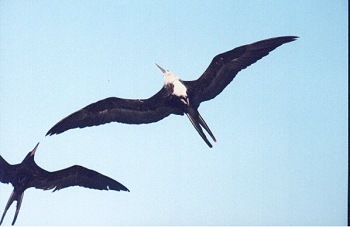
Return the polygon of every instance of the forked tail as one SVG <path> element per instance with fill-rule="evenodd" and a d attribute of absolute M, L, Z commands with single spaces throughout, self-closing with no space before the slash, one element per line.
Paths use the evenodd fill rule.
<path fill-rule="evenodd" d="M 202 117 L 199 113 L 198 110 L 191 108 L 186 114 L 190 121 L 204 141 L 205 141 L 210 148 L 212 148 L 212 145 L 207 138 L 202 129 L 202 127 L 206 130 L 213 140 L 215 143 L 216 141 L 216 139 L 206 123 Z"/>
<path fill-rule="evenodd" d="M 9 208 L 15 200 L 17 201 L 16 210 L 14 218 L 12 224 L 13 226 L 15 223 L 17 218 L 21 205 L 24 193 L 19 194 L 14 191 L 13 191 L 7 203 L 4 211 L 0 221 L 0 225 L 1 225 L 6 214 Z"/>

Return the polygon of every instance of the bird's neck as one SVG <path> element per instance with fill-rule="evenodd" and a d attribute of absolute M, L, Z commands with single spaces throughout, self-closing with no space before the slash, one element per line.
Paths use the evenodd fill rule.
<path fill-rule="evenodd" d="M 174 74 L 170 72 L 166 72 L 168 73 L 164 74 L 164 82 L 167 86 L 167 84 L 171 84 L 175 82 L 175 81 L 179 81 L 180 79 L 179 77 Z"/>

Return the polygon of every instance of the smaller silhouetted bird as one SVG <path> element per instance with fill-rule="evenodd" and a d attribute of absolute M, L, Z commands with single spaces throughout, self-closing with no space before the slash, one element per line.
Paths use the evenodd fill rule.
<path fill-rule="evenodd" d="M 93 189 L 106 190 L 129 191 L 125 186 L 114 180 L 95 171 L 76 165 L 70 167 L 59 171 L 49 172 L 41 168 L 35 163 L 34 158 L 35 153 L 39 144 L 39 142 L 32 151 L 28 153 L 24 159 L 20 164 L 12 165 L 8 164 L 0 155 L 0 182 L 5 183 L 10 183 L 13 185 L 14 189 L 7 203 L 0 222 L 1 225 L 8 209 L 15 200 L 17 201 L 16 212 L 12 224 L 13 226 L 15 223 L 20 209 L 25 189 L 32 187 L 45 190 L 55 189 L 53 191 L 72 186 L 80 186 Z"/>

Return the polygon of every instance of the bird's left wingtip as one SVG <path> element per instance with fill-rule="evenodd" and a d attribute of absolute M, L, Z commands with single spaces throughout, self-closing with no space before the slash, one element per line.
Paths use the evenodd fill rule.
<path fill-rule="evenodd" d="M 55 126 L 53 127 L 47 132 L 45 136 L 51 136 L 58 133 L 55 131 L 54 130 Z"/>
<path fill-rule="evenodd" d="M 49 131 L 44 135 L 47 136 L 51 136 L 53 134 Z"/>

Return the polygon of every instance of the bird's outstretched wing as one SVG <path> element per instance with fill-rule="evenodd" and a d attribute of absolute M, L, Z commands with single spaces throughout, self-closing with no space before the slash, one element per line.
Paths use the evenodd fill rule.
<path fill-rule="evenodd" d="M 54 189 L 54 191 L 64 188 L 72 186 L 79 186 L 93 189 L 104 190 L 129 191 L 125 186 L 115 180 L 111 178 L 101 174 L 95 171 L 78 165 L 75 165 L 68 168 L 62 170 L 51 172 L 41 169 L 40 168 L 40 172 L 32 182 L 31 180 L 29 187 L 33 187 L 45 190 Z"/>
<path fill-rule="evenodd" d="M 296 40 L 297 36 L 285 36 L 281 37 L 272 38 L 241 46 L 229 51 L 215 56 L 208 67 L 198 80 L 190 81 L 183 81 L 189 90 L 189 95 L 193 106 L 198 107 L 200 103 L 214 98 L 223 91 L 226 86 L 231 82 L 239 71 L 249 66 L 265 56 L 280 45 Z"/>
<path fill-rule="evenodd" d="M 12 167 L 0 154 L 0 182 L 5 183 L 5 184 L 10 183 L 11 179 L 9 172 Z"/>
<path fill-rule="evenodd" d="M 164 87 L 157 93 L 148 99 L 123 99 L 115 97 L 107 98 L 91 104 L 71 114 L 60 121 L 49 130 L 46 135 L 59 134 L 70 129 L 77 128 L 81 128 L 100 125 L 112 122 L 117 122 L 131 124 L 140 124 L 156 122 L 166 117 L 171 114 L 183 114 L 176 109 L 171 103 L 173 101 L 169 95 L 169 93 Z"/>

